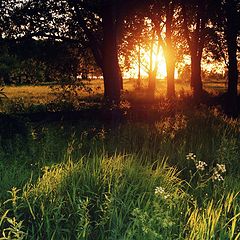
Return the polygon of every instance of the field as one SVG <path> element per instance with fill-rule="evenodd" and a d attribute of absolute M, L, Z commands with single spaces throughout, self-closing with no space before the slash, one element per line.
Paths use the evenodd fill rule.
<path fill-rule="evenodd" d="M 173 103 L 161 98 L 165 90 L 165 84 L 160 82 L 158 88 L 159 101 L 145 105 L 140 109 L 134 109 L 129 102 L 124 102 L 121 108 L 121 118 L 116 117 L 113 109 L 110 113 L 101 109 L 97 110 L 104 114 L 113 114 L 108 118 L 101 118 L 97 115 L 88 115 L 84 118 L 51 120 L 31 121 L 27 116 L 15 113 L 47 111 L 45 106 L 52 106 L 52 111 L 71 109 L 72 103 L 72 96 L 64 100 L 63 95 L 54 93 L 49 86 L 33 86 L 5 87 L 4 92 L 9 98 L 3 100 L 2 107 L 0 143 L 0 239 L 77 239 L 146 240 L 168 239 L 211 240 L 240 239 L 240 163 L 240 120 L 227 118 L 218 107 L 210 107 L 190 104 L 189 87 L 183 83 L 177 85 L 179 99 Z M 82 93 L 80 101 L 96 95 L 95 93 Z M 129 87 L 128 97 L 133 96 L 131 82 L 125 82 Z M 219 90 L 214 84 L 207 83 L 208 89 Z M 224 90 L 224 83 L 219 87 Z M 99 90 L 98 84 L 93 86 Z"/>
<path fill-rule="evenodd" d="M 24 100 L 24 102 L 30 102 L 38 104 L 39 103 L 44 103 L 52 101 L 56 98 L 56 93 L 61 92 L 59 88 L 61 86 L 57 85 L 45 84 L 47 85 L 40 85 L 30 86 L 26 85 L 20 86 L 6 86 L 4 89 L 5 94 L 7 95 L 9 99 L 16 100 L 20 98 Z M 86 82 L 86 85 L 94 90 L 90 92 L 78 90 L 79 95 L 82 97 L 86 97 L 99 93 L 101 94 L 103 91 L 103 85 L 102 80 L 98 80 L 94 79 Z M 209 91 L 214 93 L 223 92 L 226 90 L 226 85 L 224 81 L 205 81 L 203 83 L 205 89 Z M 179 80 L 176 83 L 176 90 L 178 93 L 181 92 L 189 93 L 190 91 L 189 82 L 183 82 Z M 159 96 L 166 94 L 166 81 L 160 79 L 157 83 L 156 95 Z M 131 79 L 125 79 L 124 82 L 124 89 L 128 89 L 128 91 L 132 91 L 134 89 L 135 81 L 137 80 Z M 143 82 L 143 86 L 148 84 Z"/>

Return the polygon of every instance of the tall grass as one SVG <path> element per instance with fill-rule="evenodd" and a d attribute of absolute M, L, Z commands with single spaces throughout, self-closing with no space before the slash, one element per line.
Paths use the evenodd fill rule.
<path fill-rule="evenodd" d="M 175 170 L 167 167 L 165 164 L 158 165 L 153 171 L 151 165 L 142 166 L 134 156 L 116 156 L 112 157 L 100 156 L 95 156 L 92 158 L 82 159 L 75 163 L 69 161 L 66 163 L 44 168 L 42 176 L 34 184 L 30 182 L 26 185 L 21 193 L 14 189 L 10 192 L 12 197 L 4 203 L 4 208 L 8 209 L 6 215 L 2 221 L 2 227 L 9 224 L 8 218 L 13 219 L 17 222 L 24 220 L 21 225 L 21 229 L 29 239 L 53 239 L 57 238 L 68 239 L 92 239 L 96 238 L 101 239 L 132 239 L 128 236 L 130 229 L 135 229 L 135 224 L 131 226 L 134 208 L 148 209 L 155 200 L 154 195 L 154 188 L 159 185 L 164 187 L 173 194 L 183 195 L 180 191 L 180 181 L 175 175 Z M 168 217 L 174 217 L 176 213 L 172 211 Z M 179 202 L 185 198 L 179 198 Z M 11 232 L 11 230 L 5 230 L 5 232 Z"/>
<path fill-rule="evenodd" d="M 229 193 L 216 202 L 212 199 L 204 203 L 201 209 L 185 190 L 184 182 L 178 178 L 176 169 L 168 167 L 162 159 L 158 164 L 154 166 L 145 162 L 141 163 L 135 156 L 125 156 L 117 155 L 113 157 L 96 156 L 89 158 L 83 158 L 74 164 L 72 161 L 43 168 L 41 177 L 34 183 L 30 181 L 26 184 L 22 191 L 14 188 L 10 191 L 10 198 L 4 202 L 1 208 L 2 213 L 1 226 L 4 239 L 116 239 L 237 239 L 239 235 L 239 196 L 235 193 Z M 157 192 L 157 187 L 161 188 L 161 192 Z"/>
<path fill-rule="evenodd" d="M 19 132 L 10 138 L 1 138 L 0 187 L 0 239 L 7 239 L 140 239 L 239 239 L 240 235 L 239 156 L 239 120 L 228 119 L 217 110 L 197 109 L 190 112 L 182 112 L 163 117 L 157 121 L 146 123 L 105 124 L 98 122 L 90 124 L 86 121 L 35 125 L 28 125 L 28 133 L 23 135 Z M 215 179 L 218 164 L 224 164 L 227 172 L 223 171 L 221 177 Z M 199 168 L 199 161 L 208 164 L 204 169 Z M 185 156 L 192 152 L 192 160 Z M 9 144 L 10 148 L 5 147 Z"/>

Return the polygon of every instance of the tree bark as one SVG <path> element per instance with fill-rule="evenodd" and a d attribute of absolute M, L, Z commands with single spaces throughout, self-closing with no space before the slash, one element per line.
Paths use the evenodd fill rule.
<path fill-rule="evenodd" d="M 166 58 L 166 62 L 167 78 L 167 97 L 170 99 L 175 97 L 175 80 L 174 75 L 175 67 L 175 63 L 174 58 L 173 60 L 171 56 L 167 56 Z"/>
<path fill-rule="evenodd" d="M 205 7 L 204 2 L 200 2 L 198 5 L 195 22 L 196 20 L 196 28 L 192 33 L 189 29 L 188 25 L 190 25 L 188 21 L 188 18 L 186 10 L 185 2 L 183 0 L 182 4 L 183 22 L 183 24 L 184 34 L 187 41 L 191 57 L 191 87 L 193 90 L 193 97 L 195 98 L 199 98 L 201 97 L 203 92 L 203 88 L 201 74 L 201 64 L 202 54 L 204 46 L 205 38 L 204 32 L 206 27 L 206 11 Z"/>
<path fill-rule="evenodd" d="M 154 49 L 155 34 L 155 30 L 152 30 L 152 35 L 150 51 L 150 57 L 149 70 L 148 89 L 148 93 L 149 97 L 153 99 L 155 94 L 156 82 L 156 76 L 154 79 L 153 66 L 153 55 L 154 51 L 153 47 Z"/>
<path fill-rule="evenodd" d="M 68 2 L 75 10 L 77 15 L 78 23 L 85 33 L 89 41 L 89 47 L 90 47 L 94 57 L 97 64 L 101 69 L 103 74 L 104 84 L 104 97 L 110 104 L 115 103 L 119 104 L 120 98 L 121 89 L 123 86 L 123 84 L 121 72 L 118 60 L 117 37 L 117 30 L 116 9 L 114 9 L 114 5 L 110 1 L 102 6 L 102 20 L 103 36 L 103 40 L 99 41 L 94 34 L 92 30 L 88 28 L 86 20 L 83 17 L 77 1 L 72 0 Z"/>
<path fill-rule="evenodd" d="M 236 37 L 234 42 L 233 38 L 231 39 L 229 35 L 228 46 L 228 54 L 229 58 L 228 69 L 228 94 L 233 96 L 237 96 L 238 75 L 237 63 L 236 54 L 237 50 Z"/>
<path fill-rule="evenodd" d="M 138 90 L 141 86 L 141 46 L 139 42 L 138 48 L 139 46 L 138 53 L 138 73 L 137 86 Z"/>
<path fill-rule="evenodd" d="M 117 40 L 116 23 L 114 19 L 114 13 L 111 3 L 105 6 L 103 13 L 102 19 L 103 29 L 103 67 L 102 67 L 104 82 L 104 88 L 105 90 L 104 95 L 105 99 L 111 103 L 119 104 L 120 98 L 122 78 L 119 65 L 118 59 Z"/>
<path fill-rule="evenodd" d="M 175 65 L 175 56 L 173 48 L 172 37 L 172 23 L 174 11 L 174 1 L 171 1 L 167 7 L 166 18 L 166 45 L 164 50 L 165 54 L 167 75 L 167 97 L 170 98 L 174 98 L 175 96 L 175 81 L 174 77 Z"/>
<path fill-rule="evenodd" d="M 155 95 L 156 85 L 156 75 L 155 77 L 153 72 L 150 72 L 149 77 L 148 93 L 149 98 L 154 99 Z"/>
<path fill-rule="evenodd" d="M 238 26 L 236 20 L 237 22 L 237 8 L 234 2 L 235 1 L 228 1 L 230 0 L 226 1 L 226 15 L 227 19 L 226 26 L 226 36 L 228 51 L 228 86 L 227 93 L 228 97 L 227 102 L 228 100 L 227 107 L 227 113 L 233 117 L 237 116 L 238 107 L 237 104 L 237 100 L 238 92 L 237 88 L 238 84 L 238 78 L 237 57 L 237 40 Z"/>
<path fill-rule="evenodd" d="M 123 90 L 124 89 L 123 80 L 123 79 L 121 71 L 119 64 L 119 62 L 117 63 L 119 68 L 119 70 L 118 68 L 120 79 L 120 90 Z"/>
<path fill-rule="evenodd" d="M 201 58 L 195 54 L 192 53 L 191 56 L 191 86 L 193 90 L 193 94 L 194 98 L 197 98 L 201 96 L 202 94 L 203 89 L 202 86 L 201 69 Z"/>

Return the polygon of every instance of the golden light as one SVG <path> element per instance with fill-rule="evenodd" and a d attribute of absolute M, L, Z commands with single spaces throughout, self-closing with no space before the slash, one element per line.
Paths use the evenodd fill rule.
<path fill-rule="evenodd" d="M 152 54 L 152 68 L 153 70 L 156 66 L 157 64 L 157 79 L 163 79 L 167 76 L 166 69 L 166 65 L 164 57 L 163 51 L 164 50 L 160 49 L 158 54 Z M 149 59 L 151 58 L 149 52 L 150 51 L 145 51 L 143 48 L 143 55 L 142 59 L 144 65 L 145 63 L 149 68 L 151 60 Z M 144 77 L 148 77 L 149 71 L 147 71 L 146 67 L 141 66 L 141 70 L 143 78 Z M 154 49 L 155 51 L 153 52 L 156 52 L 156 50 Z"/>
<path fill-rule="evenodd" d="M 141 48 L 141 53 L 140 62 L 139 62 L 139 58 L 136 57 L 136 59 L 132 65 L 132 67 L 128 72 L 124 74 L 126 78 L 138 78 L 139 70 L 139 65 L 140 63 L 140 72 L 141 78 L 148 78 L 151 67 L 151 55 L 149 50 L 144 50 L 146 49 Z M 161 47 L 157 55 L 157 46 L 154 46 L 153 52 L 152 55 L 152 70 L 157 66 L 157 76 L 156 74 L 157 79 L 165 79 L 166 75 L 167 75 L 166 70 L 166 65 L 162 48 Z M 136 49 L 136 56 L 138 53 L 138 49 Z"/>

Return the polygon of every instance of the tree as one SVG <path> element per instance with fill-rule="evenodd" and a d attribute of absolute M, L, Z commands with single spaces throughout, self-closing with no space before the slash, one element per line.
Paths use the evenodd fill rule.
<path fill-rule="evenodd" d="M 122 28 L 123 21 L 125 17 L 129 12 L 135 5 L 136 1 L 129 3 L 125 0 L 117 0 L 111 1 L 111 0 L 96 2 L 91 3 L 90 1 L 80 1 L 68 0 L 70 6 L 72 6 L 75 11 L 77 22 L 84 32 L 87 38 L 95 59 L 97 63 L 100 67 L 102 69 L 104 81 L 104 85 L 105 93 L 104 91 L 105 98 L 111 102 L 119 103 L 120 99 L 120 95 L 122 86 L 122 77 L 118 57 L 118 44 L 121 40 L 122 35 L 119 32 Z M 97 28 L 90 28 L 88 27 L 91 20 L 93 25 L 97 23 Z M 83 14 L 86 13 L 87 17 Z M 97 30 L 98 34 L 95 34 Z"/>
<path fill-rule="evenodd" d="M 144 7 L 130 17 L 125 25 L 125 26 L 129 27 L 127 36 L 129 37 L 124 45 L 126 54 L 131 55 L 131 51 L 127 51 L 130 49 L 136 52 L 135 57 L 138 61 L 138 73 L 140 73 L 141 67 L 148 73 L 148 91 L 150 98 L 154 97 L 156 85 L 156 79 L 158 68 L 158 59 L 153 61 L 154 55 L 157 57 L 162 46 L 164 52 L 166 61 L 168 77 L 167 84 L 168 87 L 167 94 L 170 98 L 175 96 L 174 75 L 176 57 L 175 50 L 175 17 L 177 5 L 175 1 L 154 1 L 145 2 Z M 144 48 L 145 52 L 148 51 L 149 58 L 149 62 L 147 63 L 141 60 L 141 48 Z M 140 79 L 140 74 L 138 74 L 138 79 Z"/>
<path fill-rule="evenodd" d="M 175 97 L 175 93 L 174 74 L 176 57 L 174 53 L 173 40 L 172 42 L 173 28 L 173 19 L 174 15 L 175 1 L 169 1 L 169 2 L 166 7 L 166 35 L 165 44 L 163 44 L 163 48 L 166 61 L 167 71 L 167 94 L 169 98 L 171 98 Z"/>
<path fill-rule="evenodd" d="M 93 66 L 92 55 L 85 49 L 81 48 L 75 43 L 42 40 L 26 39 L 23 41 L 12 41 L 7 39 L 3 39 L 0 49 L 0 76 L 2 77 L 5 84 L 17 83 L 55 82 L 61 83 L 61 80 L 70 84 L 77 82 L 80 69 L 86 66 Z"/>
<path fill-rule="evenodd" d="M 104 1 L 78 1 L 70 0 L 56 1 L 50 0 L 46 1 L 38 0 L 31 0 L 27 1 L 12 1 L 10 5 L 6 4 L 7 8 L 11 9 L 11 15 L 10 30 L 6 30 L 6 35 L 10 36 L 16 39 L 34 37 L 40 39 L 53 39 L 63 41 L 71 40 L 72 41 L 77 41 L 83 45 L 88 46 L 91 50 L 97 64 L 102 70 L 104 79 L 105 97 L 110 102 L 119 102 L 122 83 L 121 73 L 118 58 L 118 44 L 120 35 L 119 32 L 125 16 L 134 7 L 136 0 L 128 4 L 126 0 Z"/>
<path fill-rule="evenodd" d="M 148 75 L 148 87 L 147 91 L 148 97 L 153 98 L 155 93 L 156 85 L 156 77 L 158 69 L 158 60 L 154 61 L 154 56 L 158 56 L 160 49 L 160 44 L 157 38 L 156 30 L 153 26 L 153 24 L 149 19 L 145 17 L 146 11 L 143 15 L 143 12 L 140 12 L 136 17 L 139 21 L 135 21 L 136 25 L 135 26 L 137 31 L 131 31 L 135 28 L 130 29 L 131 32 L 129 41 L 127 41 L 126 48 L 131 50 L 133 54 L 129 55 L 133 60 L 135 56 L 135 59 L 138 65 L 138 86 L 140 86 L 140 76 L 142 67 Z M 146 55 L 143 59 L 142 53 L 141 55 L 141 49 L 145 49 L 143 51 L 148 56 L 148 60 L 146 62 Z M 133 44 L 129 49 L 129 43 Z"/>
<path fill-rule="evenodd" d="M 8 48 L 2 44 L 0 46 L 0 78 L 4 84 L 8 85 L 11 84 L 11 74 L 19 65 L 19 61 L 16 57 L 16 56 L 9 54 Z"/>
<path fill-rule="evenodd" d="M 212 16 L 211 11 L 213 11 L 213 6 L 212 1 L 202 0 L 193 0 L 189 1 L 182 1 L 182 13 L 183 21 L 184 37 L 186 38 L 191 58 L 191 86 L 193 89 L 193 94 L 195 98 L 201 97 L 203 90 L 201 74 L 201 63 L 203 52 L 205 42 L 208 34 L 209 28 L 209 20 Z"/>
<path fill-rule="evenodd" d="M 201 68 L 201 62 L 202 54 L 204 43 L 204 35 L 201 33 L 204 31 L 205 27 L 205 16 L 203 19 L 204 9 L 201 8 L 205 5 L 201 4 L 201 6 L 197 7 L 195 17 L 196 15 L 196 26 L 192 33 L 189 27 L 190 24 L 187 12 L 187 7 L 184 2 L 182 6 L 183 20 L 184 18 L 183 25 L 185 37 L 187 40 L 191 57 L 191 86 L 193 89 L 194 93 L 193 93 L 195 97 L 199 96 L 202 92 Z"/>
<path fill-rule="evenodd" d="M 157 33 L 159 45 L 161 45 L 163 50 L 166 64 L 167 80 L 167 97 L 171 98 L 175 97 L 175 82 L 174 77 L 175 65 L 177 56 L 176 52 L 176 36 L 179 29 L 178 27 L 179 23 L 179 11 L 177 1 L 173 0 L 166 0 L 162 1 L 153 1 L 152 6 L 149 17 L 152 21 L 154 23 L 154 27 Z"/>
<path fill-rule="evenodd" d="M 151 33 L 150 46 L 150 52 L 149 73 L 149 77 L 148 90 L 150 98 L 154 98 L 154 96 L 156 88 L 156 77 L 158 69 L 158 58 L 154 63 L 153 58 L 154 55 L 157 56 L 159 55 L 160 47 L 160 42 L 158 39 L 158 35 L 157 37 L 155 28 L 152 27 L 151 29 L 152 35 Z M 154 51 L 155 42 L 157 40 L 157 45 L 156 54 Z"/>
<path fill-rule="evenodd" d="M 142 49 L 146 49 L 147 47 L 146 40 L 148 33 L 146 24 L 145 20 L 145 16 L 142 10 L 143 9 L 136 8 L 125 19 L 125 23 L 123 26 L 122 33 L 123 37 L 121 38 L 120 47 L 120 55 L 123 57 L 124 61 L 124 69 L 128 71 L 131 67 L 134 67 L 137 63 L 138 67 L 138 71 L 137 88 L 140 88 L 142 84 L 141 81 L 141 68 L 144 66 L 142 60 L 142 53 L 143 53 Z"/>
<path fill-rule="evenodd" d="M 228 114 L 232 116 L 236 116 L 238 109 L 237 98 L 238 92 L 237 88 L 238 84 L 238 48 L 240 48 L 238 39 L 240 31 L 239 23 L 240 19 L 240 4 L 235 0 L 228 0 L 224 1 L 220 0 L 215 2 L 215 15 L 211 20 L 214 27 L 211 35 L 211 39 L 208 40 L 207 50 L 211 52 L 216 60 L 222 59 L 225 63 L 228 70 L 227 72 L 228 78 L 227 92 L 227 96 L 225 110 Z"/>
<path fill-rule="evenodd" d="M 236 8 L 240 6 L 238 5 L 237 7 L 237 1 L 233 0 L 227 0 L 223 2 L 223 6 L 225 11 L 226 20 L 225 25 L 225 33 L 227 45 L 228 59 L 228 108 L 227 110 L 230 115 L 235 116 L 237 115 L 237 98 L 238 92 L 237 88 L 238 82 L 238 77 L 237 54 L 237 38 L 239 35 L 240 28 L 239 26 L 240 16 L 239 9 Z"/>
<path fill-rule="evenodd" d="M 68 1 L 73 8 L 75 12 L 77 21 L 79 25 L 85 33 L 97 64 L 101 67 L 103 73 L 104 81 L 105 97 L 108 101 L 117 103 L 120 101 L 121 81 L 121 76 L 120 69 L 118 61 L 117 40 L 117 25 L 118 25 L 116 13 L 116 5 L 108 1 L 99 5 L 97 4 L 86 3 L 81 1 Z M 96 34 L 93 33 L 98 29 L 89 29 L 88 24 L 92 21 L 97 21 L 99 26 L 101 24 L 102 33 L 102 37 L 98 38 L 97 39 Z M 84 15 L 84 11 L 87 13 L 91 12 L 87 15 L 87 19 Z"/>

